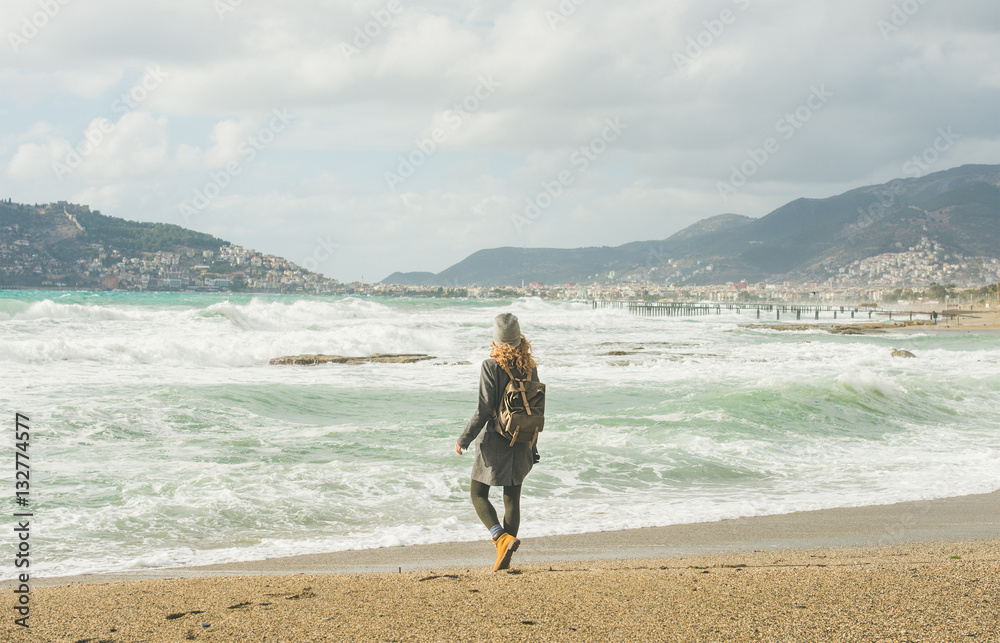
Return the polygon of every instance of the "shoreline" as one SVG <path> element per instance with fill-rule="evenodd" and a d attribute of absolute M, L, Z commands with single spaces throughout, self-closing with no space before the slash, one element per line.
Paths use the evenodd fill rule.
<path fill-rule="evenodd" d="M 920 332 L 926 330 L 930 332 L 953 333 L 970 333 L 992 335 L 1000 335 L 1000 311 L 989 310 L 970 312 L 955 317 L 942 315 L 937 324 L 916 326 L 900 329 L 906 332 Z"/>
<path fill-rule="evenodd" d="M 942 313 L 937 325 L 928 320 L 917 319 L 886 321 L 849 320 L 831 321 L 783 321 L 738 323 L 744 328 L 786 331 L 810 330 L 821 329 L 833 334 L 856 335 L 883 334 L 887 332 L 943 334 L 974 334 L 992 336 L 1000 336 L 1000 311 L 966 311 L 962 315 L 952 314 L 946 316 Z M 927 315 L 927 311 L 914 311 L 914 314 Z"/>
<path fill-rule="evenodd" d="M 138 642 L 191 640 L 236 641 L 391 640 L 665 640 L 740 641 L 848 640 L 911 641 L 992 640 L 1000 628 L 1000 489 L 987 493 L 882 505 L 845 507 L 660 527 L 533 538 L 532 528 L 544 506 L 524 516 L 521 545 L 507 574 L 489 572 L 494 554 L 485 533 L 479 541 L 360 550 L 198 566 L 30 579 L 31 632 L 13 626 L 11 613 L 0 624 L 0 641 Z M 1000 336 L 1000 330 L 963 321 L 959 328 L 944 324 L 906 328 L 872 345 L 918 347 L 979 346 L 982 355 L 995 355 L 996 342 L 981 334 Z M 976 426 L 977 411 L 957 414 L 960 424 Z M 576 528 L 571 514 L 558 517 L 560 529 Z M 987 489 L 1000 488 L 1000 477 L 986 473 Z M 955 369 L 967 370 L 973 360 L 957 355 Z M 54 550 L 57 542 L 40 540 L 38 554 Z M 890 489 L 896 476 L 889 471 L 878 486 Z M 970 454 L 993 444 L 989 439 L 970 447 Z M 847 491 L 832 502 L 857 501 Z M 932 459 L 943 444 L 922 451 Z M 9 592 L 18 585 L 8 580 L 0 584 Z M 101 537 L 89 542 L 108 549 Z M 206 552 L 192 560 L 205 563 Z"/>
<path fill-rule="evenodd" d="M 498 640 L 593 641 L 672 640 L 681 641 L 994 641 L 1000 620 L 1000 492 L 877 506 L 833 509 L 669 527 L 527 539 L 506 573 L 491 572 L 491 542 L 414 546 L 175 570 L 160 577 L 125 575 L 60 579 L 75 584 L 35 585 L 30 590 L 31 630 L 17 627 L 11 614 L 0 622 L 0 640 L 141 643 L 199 640 L 220 643 L 325 641 L 493 641 Z M 381 557 L 378 573 L 359 573 L 359 562 L 349 557 L 373 555 Z"/>
<path fill-rule="evenodd" d="M 1000 540 L 1000 490 L 989 493 L 879 505 L 835 508 L 676 525 L 530 538 L 530 517 L 525 518 L 521 534 L 522 544 L 514 559 L 518 565 L 541 565 L 551 563 L 671 558 L 680 556 L 728 554 L 757 551 L 865 548 L 920 542 L 963 540 Z M 32 586 L 43 587 L 168 579 L 208 578 L 234 576 L 275 576 L 297 574 L 343 575 L 411 572 L 445 568 L 481 568 L 492 564 L 493 546 L 485 535 L 482 541 L 412 545 L 293 556 L 207 565 L 50 577 L 32 577 Z M 2 581 L 0 588 L 13 588 L 13 581 Z"/>
<path fill-rule="evenodd" d="M 678 559 L 520 566 L 505 573 L 459 569 L 383 574 L 275 576 L 154 580 L 32 589 L 31 631 L 13 626 L 13 617 L 0 621 L 0 639 L 10 641 L 63 641 L 81 643 L 152 643 L 197 640 L 219 643 L 298 643 L 308 641 L 748 641 L 848 641 L 909 642 L 995 641 L 1000 624 L 1000 540 L 942 541 L 854 550 L 762 551 Z"/>

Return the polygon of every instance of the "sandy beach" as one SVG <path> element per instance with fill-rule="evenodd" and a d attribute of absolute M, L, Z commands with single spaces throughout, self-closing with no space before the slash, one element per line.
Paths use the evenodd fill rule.
<path fill-rule="evenodd" d="M 876 321 L 853 322 L 848 324 L 833 322 L 813 323 L 809 322 L 801 323 L 776 322 L 772 323 L 746 323 L 740 325 L 749 328 L 763 328 L 774 330 L 794 331 L 821 328 L 833 333 L 856 335 L 872 333 L 897 332 L 919 333 L 930 332 L 945 334 L 979 334 L 995 336 L 1000 335 L 1000 312 L 991 310 L 981 311 L 953 311 L 939 312 L 938 322 L 934 323 L 929 317 L 931 311 L 923 310 L 910 313 L 897 313 L 895 318 Z"/>
<path fill-rule="evenodd" d="M 15 626 L 10 613 L 0 627 L 1 640 L 24 641 L 298 641 L 607 640 L 745 641 L 998 641 L 1000 628 L 1000 492 L 955 498 L 807 512 L 689 525 L 541 538 L 525 537 L 509 572 L 491 573 L 489 541 L 390 548 L 111 576 L 97 575 L 32 581 L 30 630 Z"/>
<path fill-rule="evenodd" d="M 1000 311 L 992 310 L 958 311 L 948 311 L 941 314 L 936 325 L 926 325 L 911 327 L 910 330 L 928 330 L 952 332 L 958 331 L 967 332 L 981 332 L 992 335 L 1000 331 Z"/>
<path fill-rule="evenodd" d="M 16 581 L 0 583 L 11 601 L 0 625 L 0 640 L 83 643 L 196 640 L 222 642 L 533 640 L 542 641 L 1000 641 L 1000 491 L 984 494 L 874 506 L 849 507 L 651 528 L 539 537 L 532 533 L 532 516 L 524 516 L 521 545 L 509 572 L 492 573 L 493 548 L 487 537 L 474 541 L 311 554 L 234 563 L 116 573 L 30 579 L 30 630 L 15 625 Z M 904 332 L 1000 335 L 1000 314 L 976 312 L 896 328 Z"/>

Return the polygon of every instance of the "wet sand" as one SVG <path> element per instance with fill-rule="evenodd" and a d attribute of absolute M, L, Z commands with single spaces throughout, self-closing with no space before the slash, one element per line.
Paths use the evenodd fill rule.
<path fill-rule="evenodd" d="M 740 327 L 784 331 L 799 331 L 821 329 L 834 334 L 854 335 L 883 334 L 887 332 L 926 333 L 958 333 L 1000 336 L 1000 312 L 994 311 L 957 312 L 953 311 L 940 315 L 936 324 L 928 318 L 928 311 L 913 311 L 913 318 L 906 313 L 898 314 L 894 320 L 884 319 L 874 321 L 846 322 L 794 322 L 767 322 L 741 323 Z"/>
<path fill-rule="evenodd" d="M 383 640 L 387 641 L 522 640 L 835 641 L 997 641 L 1000 630 L 1000 492 L 881 506 L 833 509 L 690 525 L 541 538 L 524 535 L 510 572 L 491 573 L 492 547 L 489 541 L 391 548 L 109 576 L 99 575 L 32 581 L 30 631 L 15 626 L 10 611 L 0 625 L 0 641 L 266 641 Z"/>
<path fill-rule="evenodd" d="M 967 311 L 956 314 L 940 315 L 936 325 L 917 326 L 906 329 L 914 331 L 953 332 L 979 332 L 992 335 L 1000 334 L 1000 311 L 989 310 L 985 311 L 979 310 L 971 312 Z"/>
<path fill-rule="evenodd" d="M 492 545 L 488 540 L 310 555 L 209 566 L 31 580 L 30 629 L 16 626 L 10 606 L 0 624 L 0 641 L 147 642 L 197 640 L 223 642 L 532 640 L 543 641 L 652 640 L 693 641 L 1000 641 L 1000 492 L 956 498 L 808 512 L 666 527 L 537 538 L 530 537 L 530 517 L 526 517 L 522 545 L 509 572 L 491 573 Z M 1000 312 L 978 313 L 899 330 L 1000 335 Z M 14 584 L 0 583 L 9 593 Z"/>

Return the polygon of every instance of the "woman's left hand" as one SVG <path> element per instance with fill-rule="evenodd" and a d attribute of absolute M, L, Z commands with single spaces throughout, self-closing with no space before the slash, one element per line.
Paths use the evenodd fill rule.
<path fill-rule="evenodd" d="M 460 455 L 464 454 L 462 449 L 458 443 L 456 443 L 455 446 L 455 451 Z"/>

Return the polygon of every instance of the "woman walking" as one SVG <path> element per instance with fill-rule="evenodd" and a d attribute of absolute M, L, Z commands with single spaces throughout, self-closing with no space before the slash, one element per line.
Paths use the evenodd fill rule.
<path fill-rule="evenodd" d="M 517 317 L 507 312 L 495 317 L 492 348 L 489 359 L 483 361 L 480 376 L 478 407 L 454 447 L 460 455 L 476 440 L 476 454 L 471 477 L 471 499 L 478 516 L 489 530 L 498 552 L 493 571 L 507 569 L 512 555 L 520 543 L 517 537 L 520 520 L 520 498 L 522 482 L 538 458 L 535 446 L 526 442 L 517 442 L 512 446 L 496 429 L 496 416 L 499 411 L 500 400 L 510 380 L 507 371 L 517 378 L 530 377 L 537 381 L 537 370 L 529 342 L 521 333 Z M 502 524 L 488 497 L 491 486 L 503 486 L 504 517 Z"/>

